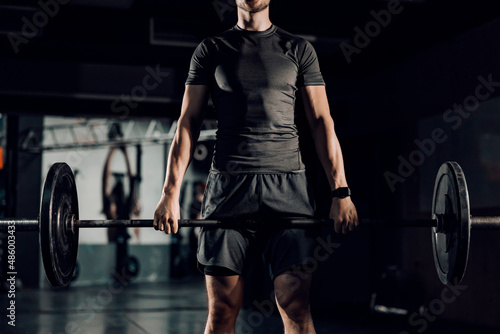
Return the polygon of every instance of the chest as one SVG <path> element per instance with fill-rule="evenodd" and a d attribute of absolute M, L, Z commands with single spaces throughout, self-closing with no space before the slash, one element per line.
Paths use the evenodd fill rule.
<path fill-rule="evenodd" d="M 220 45 L 215 56 L 214 69 L 215 86 L 222 91 L 237 92 L 251 90 L 274 89 L 295 89 L 298 72 L 298 63 L 289 43 L 268 39 L 262 40 L 243 40 L 236 43 Z"/>

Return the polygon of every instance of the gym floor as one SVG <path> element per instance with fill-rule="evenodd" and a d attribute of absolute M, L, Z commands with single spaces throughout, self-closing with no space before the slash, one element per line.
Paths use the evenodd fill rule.
<path fill-rule="evenodd" d="M 119 334 L 169 333 L 194 334 L 202 333 L 207 315 L 205 290 L 202 276 L 163 283 L 128 283 L 127 286 L 111 283 L 106 285 L 87 287 L 72 287 L 68 289 L 27 289 L 19 288 L 16 292 L 15 328 L 8 324 L 9 319 L 2 315 L 0 321 L 1 333 L 58 334 L 66 333 Z M 486 334 L 498 332 L 491 330 L 438 320 L 428 323 L 424 332 L 421 327 L 411 327 L 408 323 L 408 317 L 401 318 L 383 315 L 374 315 L 361 308 L 346 307 L 341 310 L 321 310 L 313 309 L 317 333 L 384 334 L 421 333 Z M 244 309 L 239 315 L 236 333 L 283 333 L 281 322 L 278 314 L 261 313 L 254 309 Z M 0 304 L 4 311 L 7 304 L 7 294 L 3 292 L 0 296 Z"/>

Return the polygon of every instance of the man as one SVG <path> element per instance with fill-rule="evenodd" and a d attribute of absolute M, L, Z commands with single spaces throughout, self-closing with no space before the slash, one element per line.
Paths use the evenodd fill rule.
<path fill-rule="evenodd" d="M 131 173 L 131 169 L 129 157 L 125 146 L 119 147 L 111 147 L 105 162 L 102 178 L 102 190 L 103 212 L 107 219 L 113 220 L 122 219 L 130 219 L 140 215 L 140 203 L 137 197 L 137 185 L 134 177 Z M 121 151 L 124 156 L 127 169 L 127 175 L 116 174 L 112 172 L 111 168 L 113 155 L 117 151 Z M 117 242 L 121 239 L 126 240 L 130 238 L 126 228 L 108 228 L 108 241 L 113 242 Z M 125 194 L 123 178 L 128 176 L 129 182 L 129 195 Z M 137 238 L 139 237 L 140 229 L 135 227 L 134 232 Z M 110 185 L 112 176 L 114 176 L 115 180 L 114 185 Z"/>
<path fill-rule="evenodd" d="M 194 52 L 186 84 L 177 131 L 170 150 L 163 193 L 154 215 L 154 229 L 176 234 L 180 216 L 179 197 L 182 180 L 191 158 L 203 119 L 202 111 L 211 93 L 218 123 L 216 147 L 202 205 L 202 218 L 264 218 L 268 221 L 277 216 L 314 217 L 314 209 L 301 158 L 295 116 L 295 92 L 300 89 L 306 116 L 320 161 L 325 170 L 331 189 L 340 192 L 348 187 L 344 171 L 341 149 L 335 134 L 324 85 L 315 52 L 309 43 L 288 33 L 273 25 L 269 18 L 269 0 L 236 0 L 238 21 L 234 27 L 215 37 L 205 39 Z M 205 333 L 234 333 L 235 322 L 243 300 L 244 275 L 250 261 L 258 254 L 264 258 L 274 284 L 277 306 L 284 323 L 285 333 L 315 333 L 309 307 L 309 290 L 312 273 L 299 271 L 313 255 L 316 239 L 314 230 L 274 229 L 270 228 L 256 231 L 245 229 L 202 229 L 199 238 L 198 259 L 199 267 L 205 274 L 209 305 L 209 312 Z M 330 217 L 335 220 L 335 232 L 347 233 L 358 225 L 357 212 L 349 196 L 332 197 Z"/>
<path fill-rule="evenodd" d="M 129 157 L 125 146 L 116 147 L 112 145 L 105 162 L 102 178 L 102 190 L 103 212 L 107 219 L 113 220 L 122 219 L 129 219 L 140 216 L 140 203 L 137 197 L 137 188 L 136 177 L 132 176 Z M 116 228 L 107 228 L 108 241 L 116 244 L 115 266 L 115 270 L 121 273 L 123 269 L 128 270 L 130 278 L 134 277 L 133 272 L 130 272 L 130 263 L 135 259 L 128 254 L 128 241 L 131 237 L 128 232 L 126 227 L 120 227 Z M 112 159 L 116 151 L 122 151 L 127 169 L 127 175 L 119 173 L 113 173 L 111 169 L 112 163 Z M 118 125 L 112 125 L 108 137 L 112 140 L 120 137 L 115 134 L 120 132 Z M 128 176 L 129 184 L 129 191 L 128 195 L 125 193 L 124 178 Z M 136 227 L 134 230 L 135 237 L 139 238 L 140 229 Z M 114 184 L 110 185 L 112 177 L 114 178 Z"/>

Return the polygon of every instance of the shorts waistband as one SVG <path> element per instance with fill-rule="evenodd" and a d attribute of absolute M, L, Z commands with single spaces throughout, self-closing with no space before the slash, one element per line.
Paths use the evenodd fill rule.
<path fill-rule="evenodd" d="M 289 171 L 261 171 L 249 170 L 227 171 L 215 169 L 210 169 L 209 173 L 215 174 L 236 175 L 240 175 L 244 174 L 251 175 L 277 175 L 298 174 L 302 174 L 306 172 L 306 170 L 305 169 Z"/>

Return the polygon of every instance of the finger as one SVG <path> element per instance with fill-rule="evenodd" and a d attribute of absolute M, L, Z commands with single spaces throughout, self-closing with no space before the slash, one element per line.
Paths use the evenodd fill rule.
<path fill-rule="evenodd" d="M 179 228 L 179 225 L 177 220 L 175 220 L 174 222 L 173 220 L 172 229 L 172 230 L 174 234 L 178 232 Z"/>
<path fill-rule="evenodd" d="M 357 215 L 354 215 L 352 219 L 352 230 L 356 230 L 358 228 L 359 224 L 358 218 Z"/>
<path fill-rule="evenodd" d="M 335 233 L 339 234 L 341 231 L 341 223 L 339 219 L 335 219 L 337 220 L 334 220 L 334 227 Z"/>
<path fill-rule="evenodd" d="M 348 224 L 348 227 L 349 231 L 353 231 L 355 228 L 355 222 L 352 220 L 350 220 Z"/>
<path fill-rule="evenodd" d="M 160 221 L 159 218 L 155 217 L 154 221 L 153 226 L 155 230 L 159 230 L 160 225 Z"/>
<path fill-rule="evenodd" d="M 165 224 L 165 232 L 166 234 L 170 234 L 171 232 L 171 219 L 168 219 Z"/>

